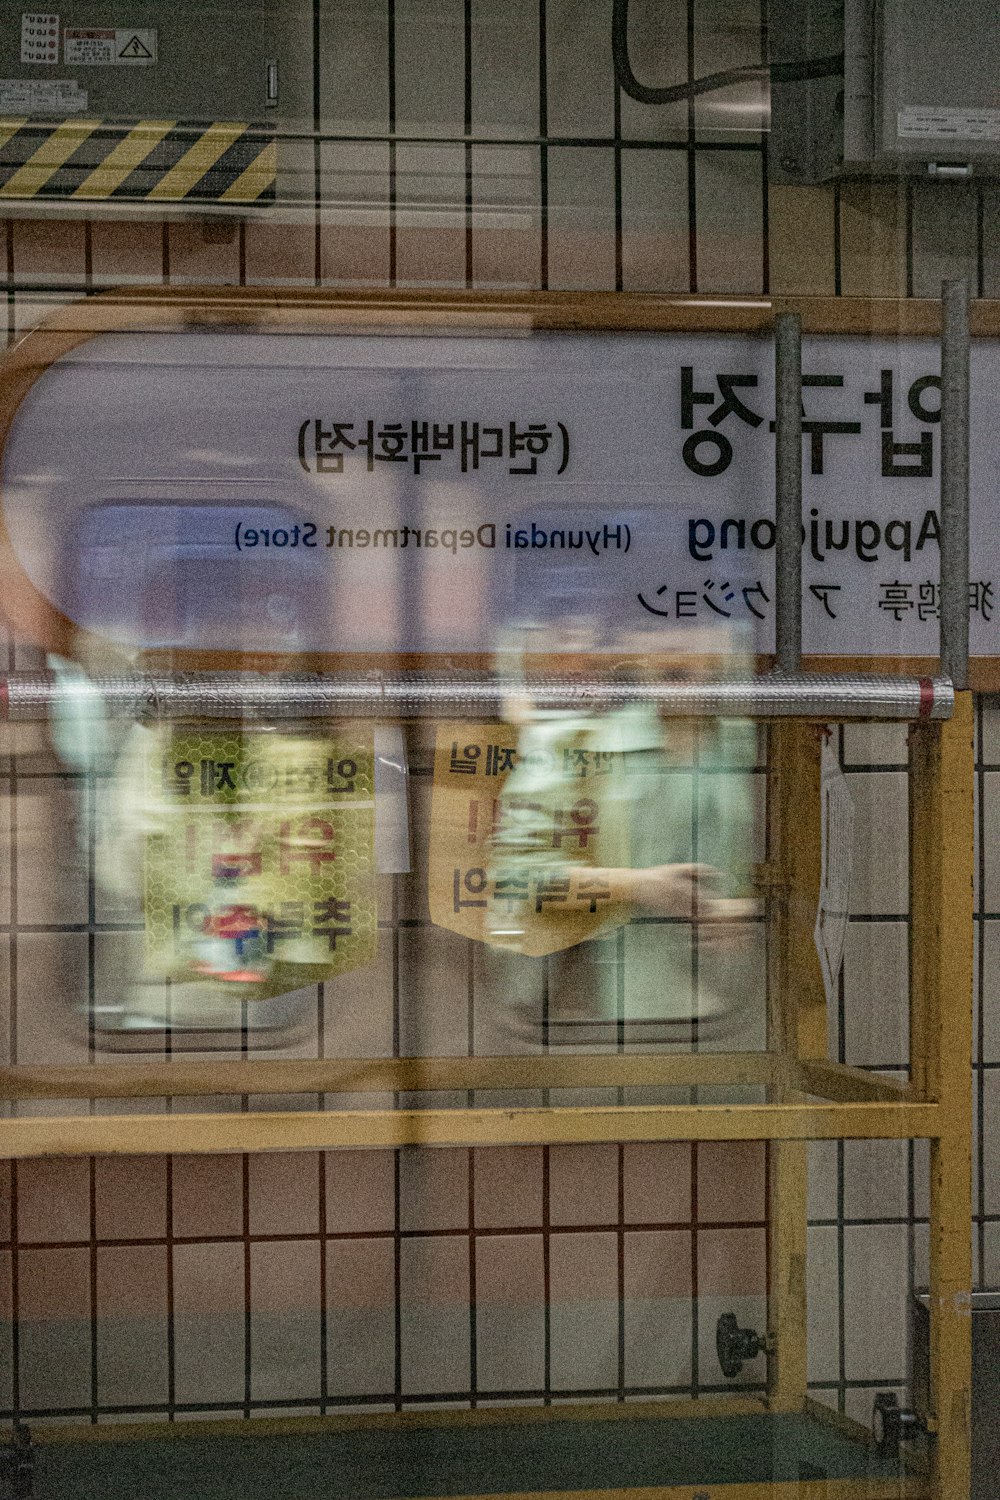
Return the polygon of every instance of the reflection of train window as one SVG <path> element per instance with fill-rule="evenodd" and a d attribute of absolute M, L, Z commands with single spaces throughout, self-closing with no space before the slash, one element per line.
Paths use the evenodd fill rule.
<path fill-rule="evenodd" d="M 344 941 L 335 961 L 315 908 L 331 905 L 331 891 L 311 888 L 308 864 L 285 868 L 303 857 L 303 826 L 323 826 L 334 837 L 336 789 L 322 771 L 342 726 L 295 721 L 132 726 L 115 735 L 89 688 L 86 711 L 53 726 L 63 757 L 84 770 L 102 761 L 109 778 L 98 807 L 94 871 L 98 902 L 124 929 L 92 1018 L 99 1045 L 113 1049 L 176 1046 L 233 1046 L 241 1035 L 257 1045 L 289 1045 L 315 1015 L 316 985 L 344 965 Z M 64 566 L 73 624 L 148 662 L 150 653 L 207 652 L 221 664 L 235 651 L 296 660 L 321 634 L 324 570 L 315 553 L 305 549 L 239 551 L 234 544 L 237 525 L 273 535 L 301 533 L 303 518 L 290 507 L 271 502 L 207 504 L 116 500 L 80 509 L 71 528 Z M 367 742 L 367 856 L 360 859 L 370 941 L 359 946 L 357 963 L 369 962 L 374 941 L 374 871 L 403 871 L 409 864 L 405 748 L 401 729 L 356 725 L 359 739 Z M 265 763 L 295 769 L 295 792 L 232 779 Z M 220 861 L 212 851 L 247 844 L 262 851 L 255 860 Z M 86 679 L 66 662 L 55 664 L 67 681 Z M 172 780 L 160 771 L 180 758 L 185 774 Z M 305 913 L 293 942 L 292 908 Z"/>
<path fill-rule="evenodd" d="M 270 501 L 196 503 L 173 500 L 150 502 L 126 498 L 83 508 L 74 519 L 66 558 L 70 574 L 70 607 L 74 623 L 128 647 L 277 651 L 315 649 L 322 645 L 324 567 L 319 553 L 303 548 L 237 550 L 237 526 L 270 532 L 301 530 L 305 519 L 291 507 Z"/>

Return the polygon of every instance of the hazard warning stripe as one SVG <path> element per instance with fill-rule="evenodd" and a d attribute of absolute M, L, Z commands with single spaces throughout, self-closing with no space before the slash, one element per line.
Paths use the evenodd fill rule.
<path fill-rule="evenodd" d="M 98 199 L 107 197 L 119 187 L 136 167 L 176 124 L 172 121 L 161 122 L 152 121 L 139 124 L 115 145 L 103 162 L 89 173 L 81 184 L 72 190 L 72 197 Z"/>
<path fill-rule="evenodd" d="M 47 181 L 97 127 L 98 121 L 73 120 L 60 124 L 43 140 L 24 165 L 20 167 L 0 189 L 0 197 L 32 197 L 42 192 Z"/>
<path fill-rule="evenodd" d="M 15 119 L 0 119 L 0 148 L 28 123 L 27 116 Z"/>
<path fill-rule="evenodd" d="M 223 154 L 245 131 L 247 127 L 241 124 L 220 124 L 211 126 L 185 153 L 179 162 L 145 195 L 152 200 L 178 200 L 186 196 L 195 185 L 218 160 Z"/>
<path fill-rule="evenodd" d="M 126 199 L 165 202 L 193 199 L 239 204 L 274 201 L 278 154 L 274 137 L 269 130 L 242 122 L 213 122 L 209 124 L 161 120 L 105 121 L 75 118 L 58 122 L 0 117 L 0 199 L 45 197 L 89 201 Z"/>
<path fill-rule="evenodd" d="M 276 145 L 272 141 L 220 196 L 220 201 L 227 202 L 254 201 L 260 199 L 268 190 L 269 185 L 273 187 L 276 176 Z"/>

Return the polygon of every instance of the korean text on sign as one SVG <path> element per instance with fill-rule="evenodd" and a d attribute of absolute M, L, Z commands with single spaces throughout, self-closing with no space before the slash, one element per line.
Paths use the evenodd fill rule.
<path fill-rule="evenodd" d="M 429 878 L 430 915 L 435 924 L 480 941 L 496 942 L 503 927 L 518 926 L 520 951 L 539 955 L 571 947 L 602 930 L 616 916 L 611 889 L 599 868 L 589 877 L 586 866 L 599 866 L 598 848 L 602 837 L 602 800 L 611 793 L 614 769 L 628 770 L 619 753 L 571 745 L 522 753 L 518 748 L 518 730 L 511 725 L 440 724 L 435 751 Z M 559 786 L 558 796 L 538 799 L 505 793 L 506 780 L 520 766 Z M 497 869 L 496 843 L 522 837 L 534 847 L 531 867 Z M 558 924 L 546 920 L 555 910 L 561 914 Z M 572 877 L 565 872 L 567 860 L 576 868 Z"/>
<path fill-rule="evenodd" d="M 201 731 L 178 727 L 153 734 L 146 762 L 146 792 L 152 820 L 145 861 L 146 956 L 151 970 L 179 978 L 238 982 L 245 999 L 265 998 L 357 967 L 374 957 L 376 930 L 374 883 L 374 757 L 371 731 L 343 730 L 335 737 L 248 730 Z"/>
<path fill-rule="evenodd" d="M 315 474 L 341 475 L 365 454 L 367 472 L 374 472 L 377 465 L 411 465 L 415 474 L 446 459 L 462 473 L 476 472 L 495 463 L 504 466 L 510 475 L 564 474 L 570 460 L 570 436 L 565 423 L 508 421 L 494 426 L 470 420 L 443 423 L 435 421 L 346 422 L 322 418 L 305 419 L 298 430 L 298 457 L 303 470 Z"/>

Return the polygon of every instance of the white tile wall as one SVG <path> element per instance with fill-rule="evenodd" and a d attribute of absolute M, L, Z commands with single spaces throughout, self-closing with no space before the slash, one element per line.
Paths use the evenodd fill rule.
<path fill-rule="evenodd" d="M 331 1153 L 328 1157 L 178 1158 L 170 1164 L 21 1163 L 7 1212 L 0 1175 L 0 1410 L 105 1412 L 109 1405 L 254 1410 L 471 1399 L 473 1389 L 518 1395 L 720 1384 L 712 1346 L 718 1310 L 764 1326 L 763 1230 L 760 1162 L 722 1148 L 642 1147 L 478 1153 L 470 1174 L 476 1239 L 471 1241 L 468 1153 Z M 544 29 L 534 0 L 471 3 L 471 78 L 464 75 L 464 6 L 457 0 L 395 0 L 393 37 L 384 0 L 321 0 L 318 110 L 323 129 L 316 224 L 275 214 L 220 240 L 193 223 L 8 221 L 0 233 L 12 340 L 85 287 L 206 281 L 379 286 L 561 287 L 759 294 L 763 289 L 934 294 L 943 274 L 967 273 L 997 295 L 1000 201 L 993 189 L 875 186 L 771 191 L 767 244 L 763 139 L 753 126 L 756 84 L 686 105 L 642 106 L 616 92 L 610 65 L 610 0 L 546 0 Z M 921 1229 L 883 1221 L 910 1215 L 909 1147 L 830 1144 L 811 1151 L 810 1327 L 810 1374 L 822 1398 L 868 1420 L 873 1382 L 904 1381 L 906 1281 L 924 1274 Z M 76 785 L 24 774 L 57 769 L 43 740 L 4 740 L 16 756 L 17 792 L 0 782 L 0 923 L 11 923 L 11 809 L 16 807 L 16 930 L 0 960 L 5 977 L 16 958 L 16 1005 L 5 981 L 0 1052 L 25 1061 L 87 1061 L 87 1041 L 64 1024 L 66 996 L 86 996 L 90 957 L 87 931 L 24 929 L 87 924 L 86 841 L 68 855 L 57 833 L 85 814 Z M 857 886 L 844 977 L 842 1055 L 864 1066 L 905 1063 L 905 790 L 899 732 L 848 730 L 843 747 L 858 814 Z M 470 990 L 478 1051 L 531 1048 L 498 1020 L 496 956 L 443 933 L 405 928 L 370 968 L 326 985 L 324 1035 L 353 1056 L 392 1052 L 394 963 L 402 976 L 401 1051 L 465 1051 Z M 984 1011 L 975 1078 L 982 1196 L 975 1248 L 980 1283 L 1000 1282 L 1000 1020 L 998 924 L 984 917 L 980 955 Z M 630 55 L 641 80 L 662 85 L 687 78 L 686 5 L 631 0 Z M 748 0 L 695 0 L 695 72 L 760 60 L 761 9 Z M 986 702 L 982 711 L 983 914 L 1000 912 L 1000 709 Z M 128 937 L 101 933 L 92 943 L 96 993 L 113 983 Z M 418 876 L 397 883 L 400 916 L 423 919 L 426 898 Z M 312 191 L 312 144 L 290 147 L 297 182 Z M 417 869 L 426 868 L 424 785 L 415 799 Z M 523 996 L 540 1002 L 541 967 L 525 965 Z M 915 1154 L 916 1212 L 926 1213 L 923 1153 Z M 985 228 L 983 265 L 975 263 L 980 193 Z M 8 1359 L 14 1315 L 19 1329 L 17 1370 Z M 18 1268 L 16 1308 L 10 1286 L 14 1230 Z M 37 653 L 18 647 L 17 665 L 36 665 Z"/>

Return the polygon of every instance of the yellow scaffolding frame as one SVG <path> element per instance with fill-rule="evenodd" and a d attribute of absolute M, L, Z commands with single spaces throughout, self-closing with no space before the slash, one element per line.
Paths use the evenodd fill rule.
<path fill-rule="evenodd" d="M 806 1254 L 808 1142 L 831 1139 L 926 1139 L 931 1145 L 929 1470 L 900 1479 L 711 1485 L 711 1494 L 731 1500 L 967 1500 L 970 1481 L 971 1279 L 971 1106 L 969 1082 L 972 1010 L 973 710 L 971 693 L 957 693 L 951 720 L 915 723 L 910 731 L 910 1078 L 905 1084 L 827 1059 L 826 1004 L 813 938 L 820 873 L 820 736 L 815 725 L 796 719 L 772 723 L 768 807 L 768 858 L 761 875 L 770 910 L 768 1045 L 764 1052 L 645 1056 L 407 1058 L 97 1064 L 84 1067 L 0 1066 L 0 1159 L 61 1155 L 247 1152 L 269 1150 L 701 1140 L 770 1142 L 768 1389 L 766 1403 L 724 1398 L 678 1404 L 684 1415 L 718 1416 L 744 1410 L 806 1412 L 830 1420 L 807 1396 Z M 461 1091 L 701 1084 L 761 1088 L 764 1102 L 661 1105 L 427 1108 L 114 1116 L 17 1114 L 18 1106 L 45 1099 L 111 1100 L 116 1098 Z M 267 293 L 210 296 L 197 317 L 190 314 L 192 296 L 158 295 L 124 313 L 88 303 L 63 332 L 42 334 L 48 352 L 40 360 L 23 345 L 13 361 L 0 422 L 1 443 L 22 396 L 53 357 L 105 328 L 235 322 L 284 325 Z M 470 299 L 464 319 L 437 298 L 421 315 L 443 331 L 459 322 L 503 326 L 503 306 L 513 327 L 679 327 L 677 309 L 633 315 L 619 296 L 598 314 L 579 310 L 601 300 L 546 298 L 526 309 Z M 634 1491 L 635 1500 L 689 1500 L 698 1485 Z M 340 323 L 374 318 L 374 301 L 359 297 L 338 310 Z M 836 319 L 846 331 L 870 331 L 874 319 L 840 304 Z M 932 331 L 932 314 L 923 304 L 903 304 L 911 331 Z M 292 297 L 294 316 L 315 320 L 331 303 Z M 764 306 L 735 314 L 734 326 L 755 331 L 766 319 Z M 254 1431 L 295 1430 L 296 1423 L 253 1422 Z M 401 299 L 397 322 L 412 322 L 414 298 Z M 689 312 L 688 327 L 720 327 L 718 311 L 705 323 Z M 449 1413 L 442 1420 L 482 1421 L 485 1413 Z M 806 308 L 806 327 L 830 322 Z M 50 1431 L 40 1437 L 80 1437 L 80 1430 Z M 547 1409 L 538 1419 L 565 1419 L 565 1411 Z M 548 1491 L 543 1500 L 570 1499 Z"/>
<path fill-rule="evenodd" d="M 911 1076 L 904 1084 L 826 1059 L 826 1005 L 812 934 L 819 884 L 819 734 L 814 726 L 789 720 L 773 725 L 768 820 L 771 959 L 768 1051 L 662 1056 L 340 1059 L 0 1068 L 0 1098 L 14 1104 L 33 1100 L 260 1094 L 468 1090 L 698 1084 L 762 1087 L 765 1102 L 666 1105 L 427 1108 L 121 1116 L 19 1117 L 0 1119 L 0 1157 L 363 1147 L 504 1145 L 671 1140 L 770 1141 L 768 1411 L 807 1410 L 806 1267 L 807 1142 L 822 1139 L 927 1139 L 931 1150 L 930 1255 L 930 1474 L 906 1482 L 905 1494 L 933 1500 L 965 1500 L 969 1485 L 971 1110 L 968 1069 L 971 1054 L 973 783 L 972 695 L 958 693 L 952 720 L 914 725 L 910 733 L 911 1001 Z M 888 1494 L 885 1485 L 841 1488 L 816 1487 L 817 1496 Z M 782 1487 L 718 1486 L 735 1500 L 781 1493 Z M 716 1416 L 726 1406 L 703 1400 L 693 1406 Z"/>

